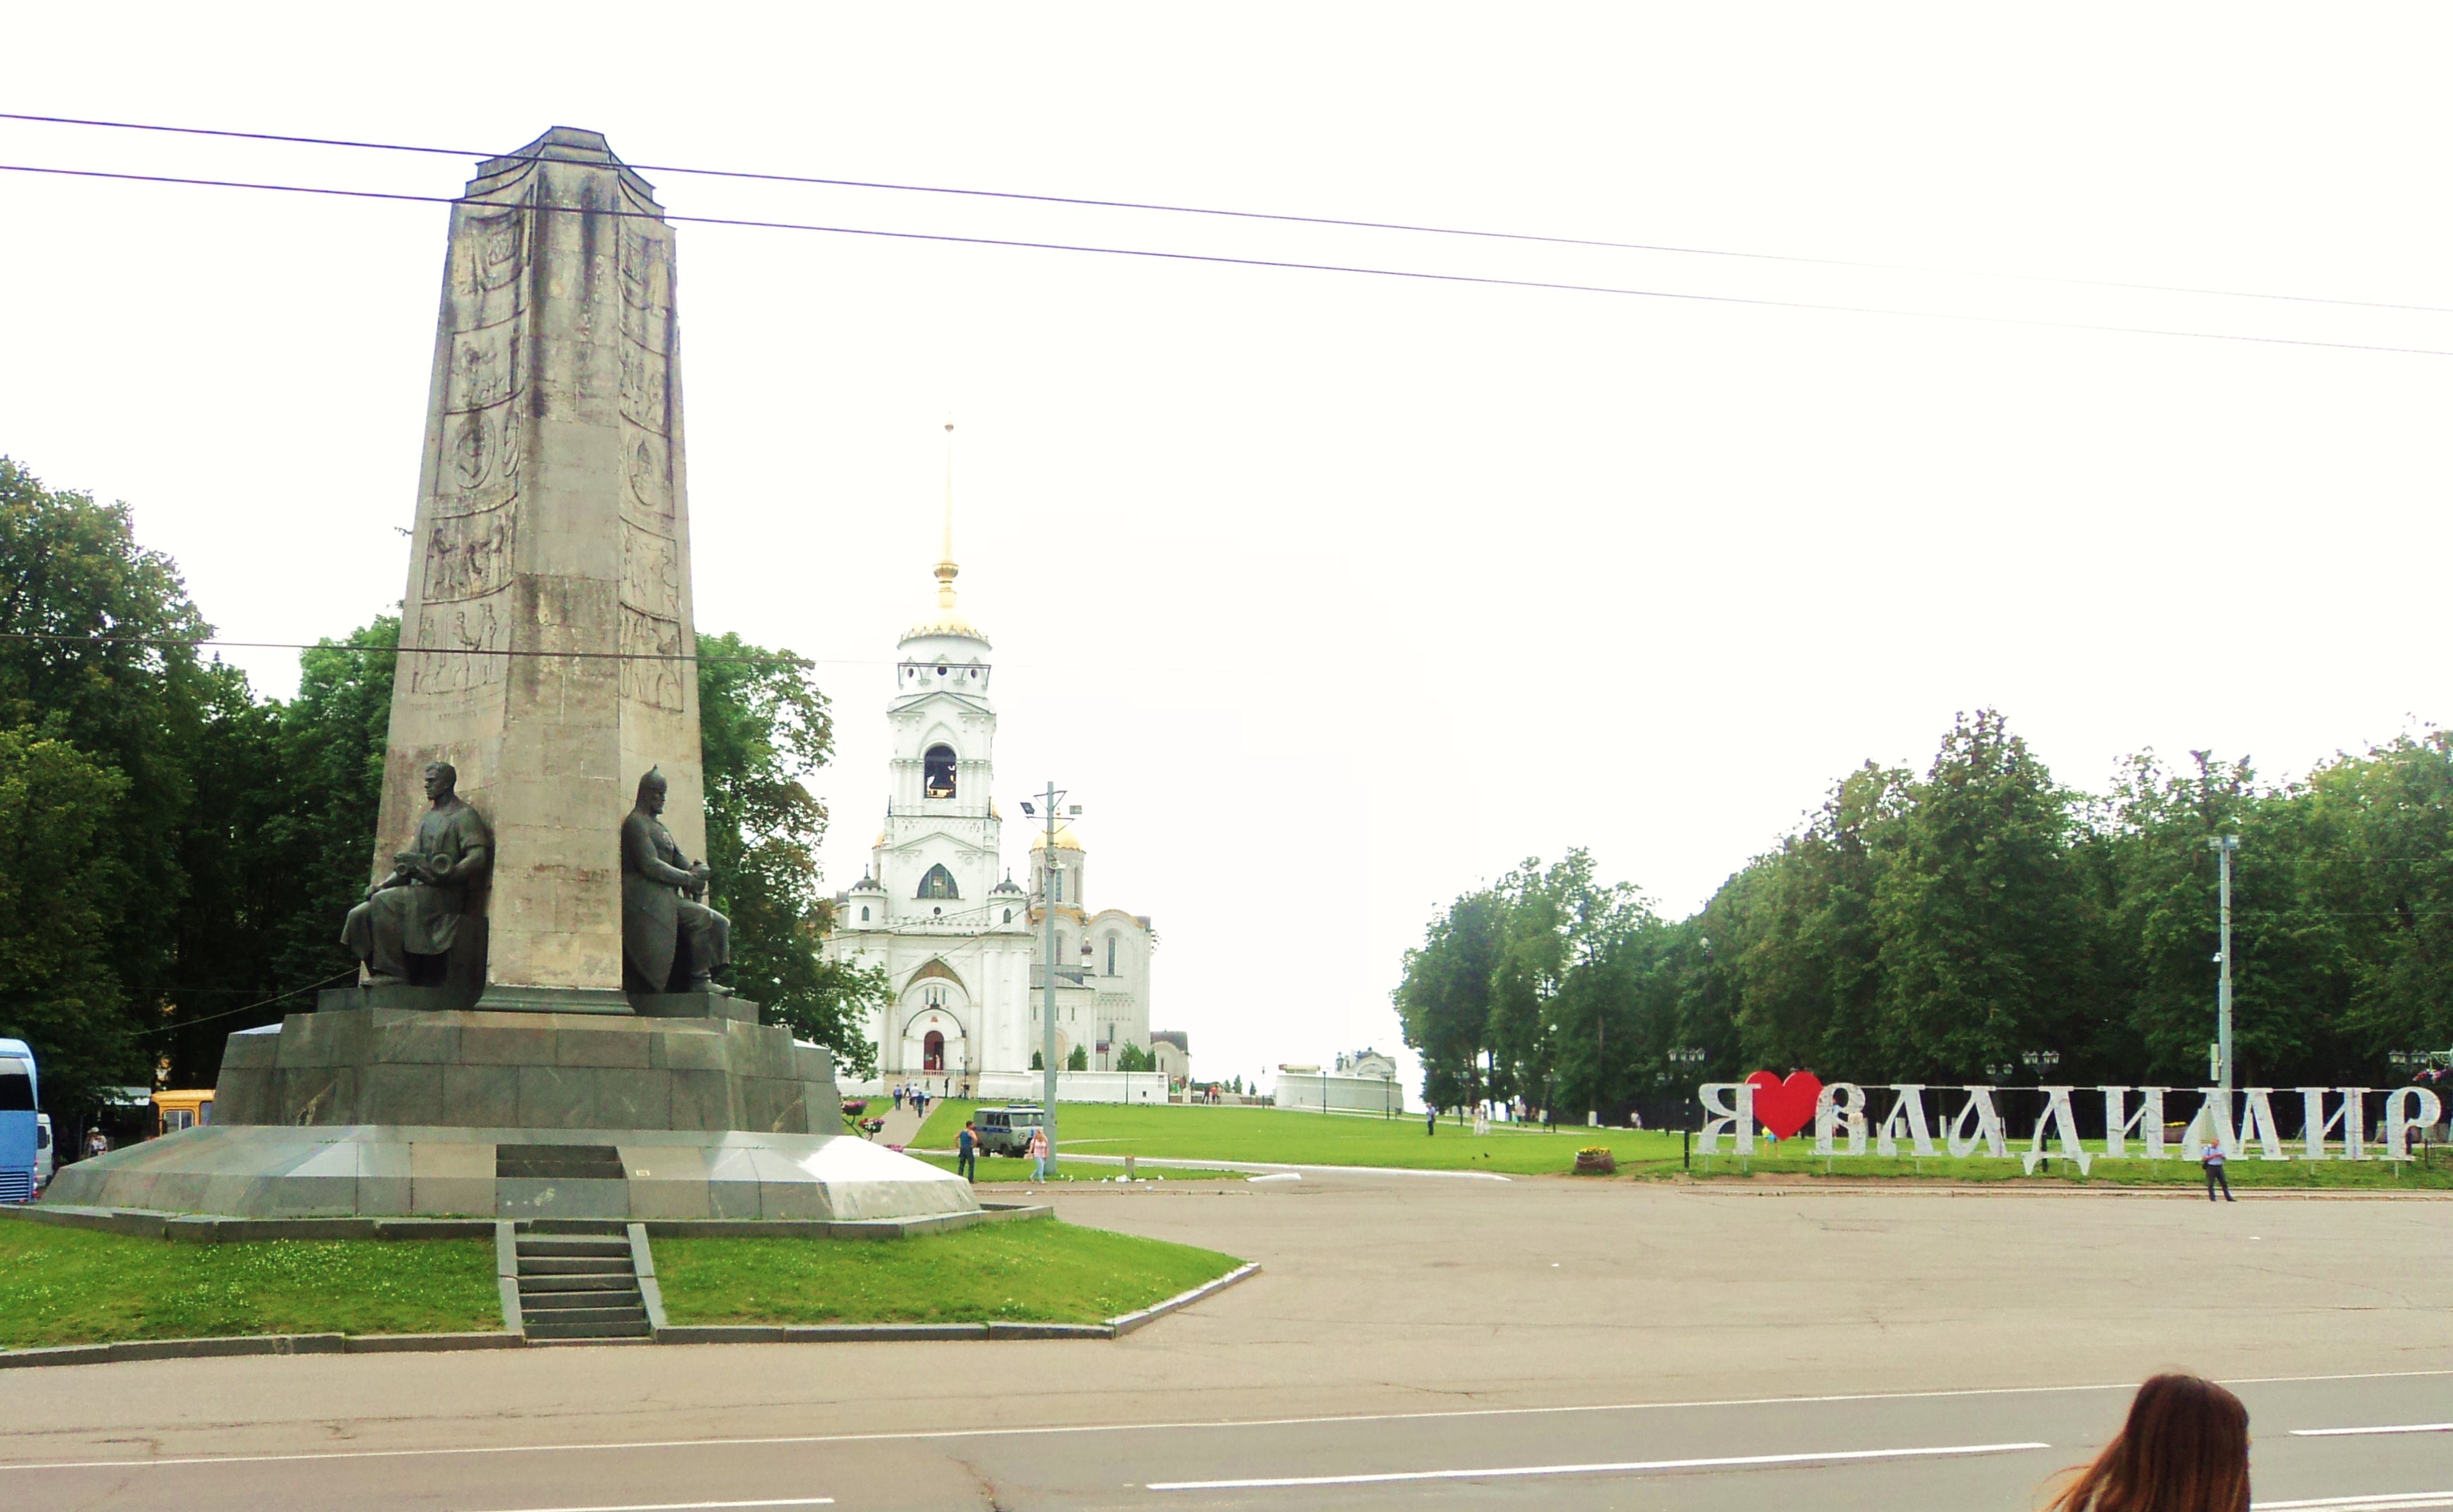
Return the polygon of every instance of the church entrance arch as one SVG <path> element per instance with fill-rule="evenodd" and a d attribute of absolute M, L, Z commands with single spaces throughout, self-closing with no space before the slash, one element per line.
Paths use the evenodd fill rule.
<path fill-rule="evenodd" d="M 963 983 L 940 961 L 933 960 L 915 972 L 900 995 L 898 1008 L 904 1017 L 894 1069 L 930 1074 L 964 1075 L 979 1069 L 975 1043 L 967 1028 L 973 1007 Z"/>

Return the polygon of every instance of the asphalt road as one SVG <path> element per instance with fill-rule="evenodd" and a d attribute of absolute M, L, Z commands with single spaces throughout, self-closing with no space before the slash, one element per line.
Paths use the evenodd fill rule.
<path fill-rule="evenodd" d="M 1366 1178 L 1067 1194 L 1069 1219 L 1209 1244 L 1264 1262 L 1261 1277 L 1120 1343 L 572 1348 L 481 1354 L 164 1362 L 0 1373 L 0 1508 L 454 1509 L 459 1512 L 738 1507 L 1227 1507 L 2023 1508 L 2114 1429 L 2139 1377 L 2171 1365 L 2232 1380 L 2252 1409 L 2259 1503 L 2453 1508 L 2453 1275 L 2443 1263 L 2453 1203 L 2259 1199 L 2222 1208 L 2166 1197 L 1690 1193 L 1613 1184 Z"/>

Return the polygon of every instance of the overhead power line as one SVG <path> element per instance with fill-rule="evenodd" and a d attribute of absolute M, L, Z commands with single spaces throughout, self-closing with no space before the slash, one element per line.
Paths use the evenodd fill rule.
<path fill-rule="evenodd" d="M 630 661 L 710 665 L 794 666 L 799 665 L 890 665 L 874 658 L 853 659 L 810 658 L 789 653 L 766 656 L 706 656 L 693 653 L 662 653 L 510 649 L 460 647 L 385 646 L 332 642 L 296 643 L 23 631 L 0 631 L 0 641 L 72 644 L 129 645 L 161 648 L 229 648 L 346 651 L 383 654 L 429 654 L 491 656 L 564 660 Z"/>
<path fill-rule="evenodd" d="M 1343 264 L 1010 238 L 985 237 L 742 217 L 724 217 L 529 204 L 518 208 L 544 212 L 588 214 L 681 224 L 808 232 L 955 245 L 1067 252 L 1222 266 L 1369 276 L 1430 283 L 1544 290 L 1746 308 L 1815 311 L 2038 328 L 2451 358 L 2451 349 L 2195 329 L 1891 308 Z M 253 190 L 405 203 L 447 205 L 465 203 L 461 196 L 0 163 L 0 171 L 111 181 Z"/>
<path fill-rule="evenodd" d="M 1590 237 L 1201 206 L 666 164 L 628 164 L 633 170 L 759 182 L 972 198 L 1524 243 L 1959 277 L 1973 277 L 2090 288 L 2434 313 L 2453 313 L 2453 308 L 2272 292 L 1948 268 L 1785 253 L 1624 241 Z M 0 111 L 0 120 L 272 143 L 476 159 L 547 160 L 542 156 L 432 146 Z"/>

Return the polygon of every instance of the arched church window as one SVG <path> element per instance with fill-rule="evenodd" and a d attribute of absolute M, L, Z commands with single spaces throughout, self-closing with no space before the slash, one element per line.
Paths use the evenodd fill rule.
<path fill-rule="evenodd" d="M 920 899 L 958 899 L 960 895 L 953 876 L 943 863 L 931 866 L 921 880 L 917 894 Z"/>
<path fill-rule="evenodd" d="M 1064 900 L 1064 871 L 1060 868 L 1050 870 L 1051 900 L 1060 903 Z"/>
<path fill-rule="evenodd" d="M 860 916 L 862 922 L 868 922 L 870 918 L 870 909 L 868 905 L 862 905 Z"/>
<path fill-rule="evenodd" d="M 1003 922 L 1009 925 L 1013 920 L 1013 911 L 1009 908 L 1006 908 L 1003 914 Z"/>
<path fill-rule="evenodd" d="M 956 756 L 950 746 L 939 745 L 928 748 L 924 756 L 924 792 L 927 797 L 949 799 L 956 795 Z"/>
<path fill-rule="evenodd" d="M 1106 938 L 1106 975 L 1112 977 L 1116 974 L 1116 962 L 1117 937 L 1111 933 Z"/>

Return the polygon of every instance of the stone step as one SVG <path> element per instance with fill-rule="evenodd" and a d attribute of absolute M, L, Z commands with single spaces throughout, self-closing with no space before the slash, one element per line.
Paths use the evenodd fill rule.
<path fill-rule="evenodd" d="M 558 1237 L 626 1237 L 627 1225 L 623 1221 L 557 1218 L 538 1218 L 519 1222 L 515 1228 L 521 1238 L 536 1236 Z"/>
<path fill-rule="evenodd" d="M 532 1293 L 523 1290 L 521 1297 L 522 1317 L 536 1315 L 565 1316 L 571 1313 L 608 1310 L 636 1311 L 644 1317 L 644 1300 L 639 1289 L 634 1286 L 624 1289 L 591 1292 L 553 1292 Z"/>
<path fill-rule="evenodd" d="M 635 1279 L 628 1270 L 596 1274 L 568 1275 L 522 1275 L 517 1279 L 522 1296 L 556 1292 L 588 1293 L 608 1290 L 636 1290 Z"/>
<path fill-rule="evenodd" d="M 518 1274 L 523 1277 L 541 1276 L 615 1275 L 628 1277 L 634 1273 L 628 1254 L 618 1258 L 586 1258 L 521 1257 L 518 1262 Z"/>
<path fill-rule="evenodd" d="M 587 1238 L 533 1238 L 522 1236 L 516 1239 L 516 1251 L 521 1256 L 570 1256 L 628 1257 L 631 1252 L 627 1239 Z"/>
<path fill-rule="evenodd" d="M 567 1321 L 558 1316 L 554 1320 L 529 1323 L 525 1329 L 526 1337 L 537 1342 L 572 1342 L 588 1340 L 649 1339 L 654 1334 L 643 1314 L 634 1321 L 615 1322 L 584 1322 Z"/>
<path fill-rule="evenodd" d="M 645 1323 L 647 1316 L 643 1305 L 585 1307 L 553 1310 L 539 1320 L 540 1324 L 563 1327 L 583 1323 Z"/>

